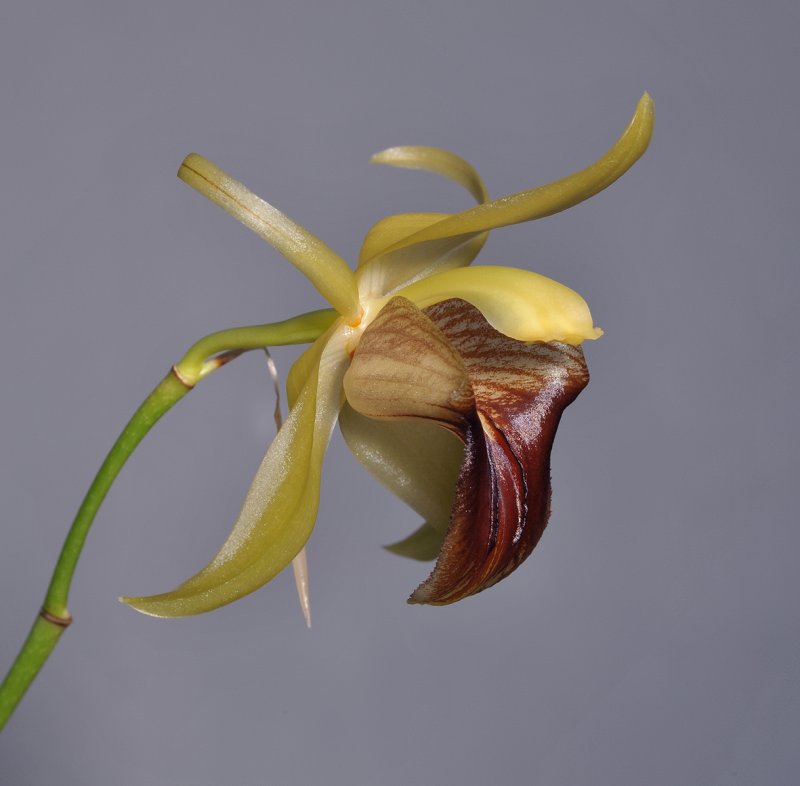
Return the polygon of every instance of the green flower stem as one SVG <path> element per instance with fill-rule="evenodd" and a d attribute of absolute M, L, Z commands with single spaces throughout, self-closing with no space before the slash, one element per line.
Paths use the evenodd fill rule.
<path fill-rule="evenodd" d="M 105 497 L 122 467 L 152 426 L 200 380 L 233 357 L 245 351 L 264 347 L 310 342 L 320 336 L 338 316 L 332 309 L 302 315 L 283 322 L 226 330 L 205 337 L 192 346 L 183 358 L 155 388 L 136 411 L 110 450 L 87 492 L 69 531 L 56 565 L 43 605 L 23 646 L 0 688 L 0 731 L 2 729 L 56 645 L 61 635 L 72 620 L 67 604 L 72 579 L 90 527 Z"/>
<path fill-rule="evenodd" d="M 136 411 L 109 452 L 87 492 L 70 529 L 55 567 L 42 609 L 36 619 L 28 637 L 8 675 L 0 688 L 0 730 L 8 719 L 56 645 L 61 635 L 72 620 L 67 605 L 68 595 L 73 575 L 90 527 L 101 504 L 120 470 L 141 440 L 160 417 L 190 390 L 171 370 Z"/>
<path fill-rule="evenodd" d="M 0 731 L 2 729 L 56 645 L 65 627 L 51 622 L 38 615 L 22 648 L 0 688 Z"/>
<path fill-rule="evenodd" d="M 190 380 L 195 383 L 227 361 L 224 356 L 218 360 L 213 357 L 231 352 L 235 353 L 272 346 L 313 342 L 340 316 L 332 308 L 312 312 L 277 323 L 231 329 L 212 334 L 200 340 L 190 348 L 176 367 L 182 378 Z"/>

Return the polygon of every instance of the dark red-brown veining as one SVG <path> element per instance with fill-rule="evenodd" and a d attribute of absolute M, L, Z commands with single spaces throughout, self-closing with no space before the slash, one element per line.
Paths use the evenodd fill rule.
<path fill-rule="evenodd" d="M 466 444 L 465 457 L 458 481 L 451 522 L 433 573 L 409 598 L 412 603 L 449 604 L 487 588 L 508 575 L 530 555 L 547 525 L 550 508 L 550 454 L 562 411 L 574 400 L 589 380 L 581 348 L 556 342 L 524 344 L 496 332 L 473 306 L 459 300 L 449 300 L 424 310 L 464 362 L 474 394 L 474 408 L 462 422 L 459 434 Z"/>

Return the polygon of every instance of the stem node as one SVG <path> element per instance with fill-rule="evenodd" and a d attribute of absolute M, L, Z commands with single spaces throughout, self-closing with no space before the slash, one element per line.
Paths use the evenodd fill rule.
<path fill-rule="evenodd" d="M 67 610 L 63 616 L 54 614 L 48 611 L 43 606 L 39 613 L 39 616 L 46 621 L 54 625 L 64 629 L 68 628 L 72 624 L 73 619 L 70 613 Z"/>
<path fill-rule="evenodd" d="M 175 377 L 187 390 L 191 390 L 195 386 L 195 382 L 194 382 L 181 372 L 178 365 L 173 365 L 171 369 L 172 373 Z"/>

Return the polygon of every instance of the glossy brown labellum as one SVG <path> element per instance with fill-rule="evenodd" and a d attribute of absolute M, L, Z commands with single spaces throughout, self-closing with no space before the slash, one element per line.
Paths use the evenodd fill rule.
<path fill-rule="evenodd" d="M 465 444 L 464 462 L 458 478 L 450 523 L 432 574 L 411 596 L 408 602 L 445 605 L 484 590 L 509 574 L 529 556 L 547 525 L 550 506 L 550 454 L 561 413 L 588 383 L 588 373 L 581 348 L 557 342 L 525 344 L 495 331 L 474 307 L 461 300 L 447 300 L 421 312 L 405 299 L 394 298 L 363 335 L 344 384 L 349 402 L 370 418 L 431 418 L 458 435 Z"/>
<path fill-rule="evenodd" d="M 433 573 L 411 596 L 411 603 L 448 604 L 488 588 L 509 574 L 530 555 L 547 525 L 550 509 L 550 454 L 561 414 L 587 384 L 589 377 L 581 347 L 555 342 L 526 344 L 507 337 L 493 329 L 473 306 L 458 300 L 450 300 L 425 309 L 427 314 L 463 360 L 474 392 L 474 414 L 466 421 L 462 437 L 466 444 L 465 459 L 458 479 L 451 522 Z"/>

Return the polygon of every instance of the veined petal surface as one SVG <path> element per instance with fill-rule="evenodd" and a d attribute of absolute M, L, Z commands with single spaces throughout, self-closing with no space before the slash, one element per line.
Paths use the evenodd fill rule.
<path fill-rule="evenodd" d="M 357 412 L 375 419 L 419 418 L 457 426 L 471 406 L 472 393 L 463 361 L 421 311 L 405 298 L 396 296 L 388 302 L 364 332 L 343 380 L 344 392 L 349 403 Z M 403 402 L 404 408 L 398 412 L 397 402 Z"/>
<path fill-rule="evenodd" d="M 341 405 L 341 382 L 347 363 L 343 329 L 332 335 L 321 356 L 320 363 L 307 380 L 288 417 L 269 449 L 257 472 L 238 519 L 228 539 L 209 565 L 172 592 L 148 597 L 122 599 L 140 611 L 154 616 L 173 617 L 202 613 L 229 603 L 259 588 L 287 566 L 304 545 L 313 528 L 318 508 L 322 460 Z"/>
<path fill-rule="evenodd" d="M 396 553 L 418 559 L 434 559 L 449 522 L 455 484 L 464 455 L 463 445 L 456 436 L 465 417 L 472 409 L 472 393 L 463 362 L 427 317 L 408 300 L 398 297 L 388 302 L 362 336 L 343 382 L 348 403 L 340 417 L 340 427 L 348 446 L 366 469 L 425 519 L 423 526 L 409 537 L 388 548 Z"/>
<path fill-rule="evenodd" d="M 539 274 L 510 267 L 483 266 L 456 269 L 430 276 L 400 290 L 397 294 L 409 300 L 422 309 L 449 298 L 459 298 L 475 305 L 494 328 L 507 336 L 522 341 L 559 341 L 575 344 L 587 339 L 597 339 L 603 332 L 594 326 L 587 303 L 579 294 L 562 284 Z"/>
<path fill-rule="evenodd" d="M 329 303 L 345 318 L 352 321 L 358 318 L 360 311 L 357 291 L 353 273 L 344 260 L 319 239 L 273 206 L 253 193 L 231 175 L 200 155 L 193 153 L 186 157 L 179 170 L 178 176 L 268 242 L 305 275 Z"/>

